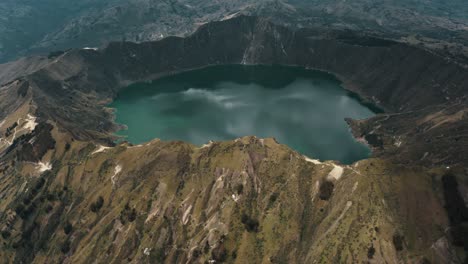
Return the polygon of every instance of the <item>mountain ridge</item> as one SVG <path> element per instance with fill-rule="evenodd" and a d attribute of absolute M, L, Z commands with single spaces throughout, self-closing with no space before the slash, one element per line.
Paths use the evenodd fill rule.
<path fill-rule="evenodd" d="M 344 37 L 313 30 L 296 30 L 273 24 L 264 18 L 241 16 L 208 24 L 187 38 L 169 37 L 160 41 L 142 43 L 116 42 L 103 49 L 74 49 L 45 58 L 34 58 L 8 64 L 0 89 L 0 131 L 2 135 L 0 151 L 0 171 L 2 195 L 0 221 L 2 234 L 0 256 L 5 262 L 64 263 L 110 262 L 155 263 L 202 263 L 209 261 L 236 263 L 287 262 L 379 262 L 432 263 L 447 262 L 462 263 L 463 254 L 455 251 L 465 245 L 463 239 L 465 218 L 453 212 L 467 210 L 462 195 L 466 182 L 466 99 L 467 70 L 452 61 L 410 45 L 348 35 Z M 201 147 L 178 141 L 164 142 L 156 139 L 144 144 L 114 143 L 113 132 L 120 127 L 113 122 L 113 111 L 105 107 L 117 94 L 119 89 L 133 83 L 204 66 L 229 63 L 295 65 L 331 72 L 343 81 L 343 85 L 368 100 L 385 108 L 386 112 L 368 120 L 348 120 L 354 135 L 373 147 L 373 157 L 347 166 L 331 161 L 319 161 L 305 157 L 272 139 L 260 139 L 252 136 L 225 142 L 213 142 Z M 338 166 L 342 174 L 331 173 Z M 21 74 L 15 69 L 27 69 Z"/>
<path fill-rule="evenodd" d="M 396 39 L 405 39 L 409 42 L 427 46 L 446 55 L 450 54 L 454 59 L 463 57 L 466 65 L 467 50 L 466 45 L 468 23 L 464 15 L 467 11 L 463 1 L 455 0 L 448 3 L 437 0 L 424 1 L 416 0 L 389 1 L 385 0 L 374 1 L 364 0 L 345 3 L 336 0 L 318 1 L 291 0 L 287 1 L 275 0 L 250 1 L 252 0 L 218 1 L 169 0 L 165 1 L 143 0 L 132 0 L 126 1 L 116 0 L 71 2 L 67 1 L 47 0 L 41 2 L 29 1 L 6 1 L 0 5 L 0 17 L 5 17 L 0 23 L 0 62 L 28 55 L 43 54 L 53 50 L 86 47 L 100 47 L 112 41 L 127 40 L 137 42 L 158 40 L 168 35 L 186 36 L 194 32 L 199 25 L 215 20 L 222 20 L 238 14 L 268 17 L 279 24 L 299 28 L 319 27 L 371 32 Z"/>

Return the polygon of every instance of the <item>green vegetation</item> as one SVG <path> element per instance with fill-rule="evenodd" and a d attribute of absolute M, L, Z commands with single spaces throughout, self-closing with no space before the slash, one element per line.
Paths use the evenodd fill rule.
<path fill-rule="evenodd" d="M 67 235 L 71 233 L 73 231 L 73 227 L 71 223 L 67 221 L 65 224 L 63 230 L 64 228 L 64 233 Z"/>
<path fill-rule="evenodd" d="M 258 232 L 259 230 L 259 221 L 256 219 L 252 218 L 246 214 L 244 214 L 246 213 L 242 214 L 241 221 L 245 228 L 248 232 Z"/>
<path fill-rule="evenodd" d="M 96 201 L 91 204 L 90 209 L 92 212 L 97 213 L 102 207 L 104 203 L 104 200 L 102 196 L 99 196 Z"/>
<path fill-rule="evenodd" d="M 376 251 L 373 245 L 370 246 L 372 247 L 369 247 L 367 255 L 369 259 L 372 259 Z"/>
<path fill-rule="evenodd" d="M 243 184 L 237 184 L 235 189 L 237 194 L 240 195 L 243 193 L 243 186 L 244 188 Z"/>
<path fill-rule="evenodd" d="M 11 232 L 7 230 L 2 230 L 1 233 L 2 238 L 7 239 L 11 236 Z"/>
<path fill-rule="evenodd" d="M 404 237 L 397 233 L 395 234 L 394 234 L 392 239 L 394 246 L 397 251 L 402 251 L 404 248 Z"/>
<path fill-rule="evenodd" d="M 119 217 L 120 221 L 124 224 L 128 222 L 132 222 L 136 220 L 137 216 L 137 213 L 135 208 L 130 208 L 129 203 L 126 203 L 125 207 L 124 208 L 121 212 Z"/>
<path fill-rule="evenodd" d="M 65 240 L 67 241 L 64 241 L 60 249 L 62 253 L 66 254 L 67 253 L 70 251 L 70 247 L 71 245 L 69 240 Z"/>
<path fill-rule="evenodd" d="M 322 200 L 329 200 L 333 193 L 334 188 L 334 184 L 330 181 L 326 180 L 320 184 L 319 193 L 319 198 Z"/>
<path fill-rule="evenodd" d="M 225 244 L 221 242 L 217 247 L 212 250 L 211 254 L 211 258 L 217 262 L 218 263 L 223 263 L 225 260 L 226 262 L 227 256 L 228 256 L 227 251 L 224 245 Z"/>

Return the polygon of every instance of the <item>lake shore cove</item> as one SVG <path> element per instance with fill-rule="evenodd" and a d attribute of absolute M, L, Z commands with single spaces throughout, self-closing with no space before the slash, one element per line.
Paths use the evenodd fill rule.
<path fill-rule="evenodd" d="M 466 209 L 462 190 L 466 190 L 467 145 L 466 90 L 468 83 L 467 70 L 452 62 L 419 48 L 396 42 L 362 44 L 358 35 L 341 40 L 338 32 L 322 33 L 309 29 L 293 30 L 278 26 L 261 18 L 240 16 L 229 20 L 207 24 L 187 38 L 170 37 L 157 42 L 136 43 L 118 42 L 99 50 L 73 49 L 51 59 L 34 58 L 0 66 L 4 73 L 0 79 L 0 133 L 4 143 L 0 148 L 0 232 L 0 259 L 15 263 L 118 263 L 124 261 L 131 263 L 263 263 L 354 263 L 358 262 L 393 263 L 461 263 L 466 256 L 463 249 L 466 221 L 460 213 Z M 126 87 L 132 84 L 206 66 L 228 64 L 271 64 L 292 65 L 329 72 L 341 79 L 344 86 L 387 111 L 365 120 L 347 120 L 355 137 L 369 143 L 373 150 L 372 157 L 347 166 L 304 156 L 271 138 L 245 137 L 198 146 L 186 142 L 153 140 L 141 145 L 114 142 L 118 126 L 114 121 L 114 112 L 106 106 Z M 21 72 L 10 69 L 28 69 Z"/>

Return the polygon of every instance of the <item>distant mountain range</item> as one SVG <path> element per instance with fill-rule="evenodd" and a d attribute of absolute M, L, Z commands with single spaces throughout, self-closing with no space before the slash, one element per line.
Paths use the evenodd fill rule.
<path fill-rule="evenodd" d="M 400 0 L 396 1 L 382 0 L 377 1 L 369 0 L 346 1 L 330 0 L 219 0 L 215 1 L 201 0 L 84 0 L 80 1 L 58 0 L 5 0 L 0 3 L 0 62 L 12 60 L 25 55 L 38 54 L 75 47 L 101 46 L 111 41 L 127 40 L 136 42 L 157 40 L 169 35 L 187 35 L 203 24 L 213 20 L 222 20 L 240 14 L 257 15 L 271 18 L 274 22 L 296 27 L 318 27 L 345 28 L 369 31 L 392 38 L 399 39 L 403 37 L 407 40 L 416 43 L 423 43 L 428 46 L 440 50 L 450 46 L 450 52 L 456 56 L 468 54 L 468 50 L 465 46 L 468 41 L 468 7 L 465 1 L 457 0 L 448 1 L 434 0 Z"/>

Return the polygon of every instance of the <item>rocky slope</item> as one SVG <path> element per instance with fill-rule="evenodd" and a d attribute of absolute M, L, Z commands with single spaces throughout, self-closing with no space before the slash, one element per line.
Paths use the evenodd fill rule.
<path fill-rule="evenodd" d="M 468 56 L 467 44 L 468 36 L 467 4 L 462 0 L 443 1 L 439 0 L 359 0 L 355 1 L 321 0 L 221 0 L 216 1 L 200 0 L 109 0 L 94 1 L 88 0 L 80 1 L 58 0 L 25 1 L 5 0 L 0 3 L 0 62 L 14 59 L 21 56 L 74 47 L 98 47 L 110 41 L 119 41 L 123 39 L 136 42 L 157 40 L 169 35 L 183 36 L 193 32 L 202 24 L 215 20 L 223 20 L 238 14 L 263 16 L 272 18 L 275 22 L 299 28 L 310 27 L 350 29 L 372 32 L 397 39 L 404 37 L 410 42 L 417 43 L 445 53 L 451 53 L 454 58 L 462 58 L 466 63 Z"/>
<path fill-rule="evenodd" d="M 321 163 L 309 160 L 270 139 L 248 137 L 231 142 L 215 143 L 199 148 L 180 142 L 166 142 L 154 141 L 142 146 L 121 145 L 108 149 L 90 143 L 75 141 L 68 147 L 59 141 L 45 159 L 50 161 L 50 170 L 42 171 L 27 163 L 4 169 L 5 186 L 18 185 L 18 189 L 9 187 L 4 194 L 9 200 L 1 203 L 4 211 L 3 248 L 1 255 L 4 261 L 46 263 L 132 262 L 139 263 L 202 263 L 209 261 L 239 263 L 300 263 L 359 262 L 369 260 L 373 262 L 416 262 L 426 258 L 436 262 L 457 258 L 448 244 L 443 230 L 449 223 L 442 204 L 432 186 L 444 172 L 439 170 L 429 172 L 422 168 L 404 168 L 379 159 L 364 161 L 351 167 L 339 167 L 331 162 Z"/>
<path fill-rule="evenodd" d="M 467 208 L 467 97 L 468 71 L 450 60 L 410 45 L 342 31 L 294 30 L 273 24 L 264 19 L 240 16 L 234 19 L 207 24 L 187 38 L 172 37 L 145 43 L 116 42 L 101 50 L 78 49 L 52 54 L 47 58 L 32 58 L 0 66 L 0 133 L 0 175 L 1 179 L 0 226 L 2 232 L 0 258 L 3 262 L 25 263 L 86 263 L 90 262 L 181 263 L 227 262 L 232 263 L 315 263 L 348 262 L 461 263 L 466 256 Z M 230 142 L 218 142 L 199 147 L 181 142 L 163 142 L 155 140 L 139 147 L 124 142 L 115 146 L 112 133 L 118 126 L 112 122 L 113 112 L 104 106 L 117 95 L 119 89 L 131 83 L 208 65 L 229 63 L 297 65 L 332 72 L 342 80 L 344 86 L 387 111 L 369 120 L 348 120 L 356 135 L 374 148 L 374 157 L 346 167 L 331 161 L 322 162 L 304 157 L 272 139 L 243 138 Z"/>

